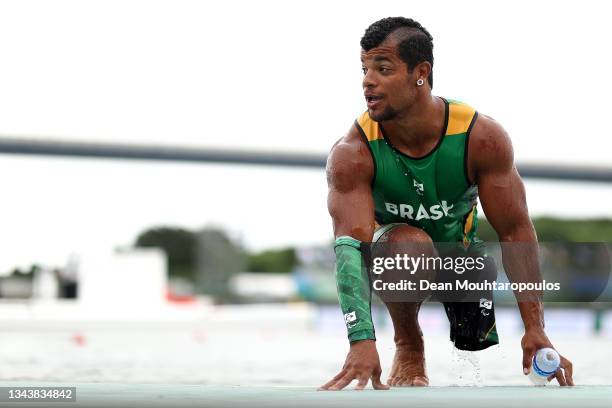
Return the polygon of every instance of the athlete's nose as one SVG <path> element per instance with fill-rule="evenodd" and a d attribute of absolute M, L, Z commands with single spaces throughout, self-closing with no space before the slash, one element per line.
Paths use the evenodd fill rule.
<path fill-rule="evenodd" d="M 373 88 L 377 85 L 376 84 L 374 76 L 374 72 L 373 70 L 369 70 L 364 74 L 362 85 L 364 90 Z"/>

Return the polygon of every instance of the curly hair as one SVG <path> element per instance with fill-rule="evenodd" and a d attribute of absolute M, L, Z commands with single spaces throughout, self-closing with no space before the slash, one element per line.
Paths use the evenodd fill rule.
<path fill-rule="evenodd" d="M 367 51 L 380 45 L 391 33 L 399 39 L 398 52 L 401 59 L 407 64 L 409 71 L 413 70 L 417 64 L 426 61 L 430 63 L 433 69 L 434 58 L 433 57 L 433 38 L 429 32 L 419 23 L 413 19 L 401 17 L 388 17 L 377 21 L 370 25 L 366 30 L 360 42 L 362 49 Z M 429 85 L 433 88 L 433 72 L 431 72 L 428 78 Z"/>

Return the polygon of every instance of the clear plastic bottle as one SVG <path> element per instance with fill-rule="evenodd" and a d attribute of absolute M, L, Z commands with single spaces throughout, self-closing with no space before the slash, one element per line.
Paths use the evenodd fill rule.
<path fill-rule="evenodd" d="M 560 357 L 556 350 L 549 348 L 543 348 L 538 350 L 534 356 L 532 363 L 532 367 L 529 376 L 530 380 L 536 385 L 545 386 L 548 382 L 547 378 L 556 372 L 560 364 Z"/>

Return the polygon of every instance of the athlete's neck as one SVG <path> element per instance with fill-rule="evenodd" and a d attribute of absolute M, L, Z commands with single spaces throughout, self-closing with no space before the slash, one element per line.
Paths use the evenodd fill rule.
<path fill-rule="evenodd" d="M 403 147 L 410 150 L 411 155 L 420 156 L 425 154 L 434 147 L 437 143 L 443 130 L 445 118 L 445 102 L 440 98 L 427 93 L 417 99 L 411 108 L 396 118 L 392 120 L 382 122 L 387 137 L 391 138 L 395 145 L 399 148 Z"/>

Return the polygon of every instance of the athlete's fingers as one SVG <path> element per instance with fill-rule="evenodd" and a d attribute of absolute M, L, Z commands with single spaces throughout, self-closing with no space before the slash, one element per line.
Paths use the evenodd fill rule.
<path fill-rule="evenodd" d="M 567 385 L 572 386 L 574 386 L 573 377 L 573 367 L 572 363 L 568 360 L 562 357 L 561 358 L 561 366 L 564 370 L 565 372 L 565 376 L 567 383 Z"/>
<path fill-rule="evenodd" d="M 360 377 L 359 376 L 358 383 L 355 388 L 355 390 L 363 390 L 367 384 L 369 379 L 367 376 L 368 375 L 364 375 Z"/>
<path fill-rule="evenodd" d="M 562 369 L 558 369 L 555 375 L 555 377 L 557 380 L 560 386 L 567 386 L 567 383 Z"/>
<path fill-rule="evenodd" d="M 343 369 L 342 371 L 335 376 L 334 377 L 333 379 L 324 384 L 325 385 L 320 386 L 318 390 L 326 390 L 346 374 L 346 370 Z"/>
<path fill-rule="evenodd" d="M 381 382 L 380 378 L 376 379 L 373 379 L 372 382 L 373 388 L 376 390 L 386 390 L 390 389 L 390 386 Z"/>
<path fill-rule="evenodd" d="M 572 368 L 570 367 L 565 369 L 565 375 L 568 386 L 574 386 Z"/>
<path fill-rule="evenodd" d="M 347 371 L 343 370 L 335 376 L 329 381 L 323 385 L 318 388 L 318 390 L 326 390 L 344 375 L 346 372 Z"/>
<path fill-rule="evenodd" d="M 526 376 L 530 371 L 531 369 L 532 361 L 533 357 L 536 351 L 535 348 L 531 347 L 525 347 L 523 350 L 523 359 L 522 363 L 523 367 L 523 372 Z"/>
<path fill-rule="evenodd" d="M 351 383 L 355 378 L 355 375 L 350 372 L 336 382 L 333 386 L 329 387 L 329 391 L 330 390 L 336 391 L 341 390 Z"/>
<path fill-rule="evenodd" d="M 382 371 L 377 371 L 379 372 L 374 373 L 371 378 L 373 388 L 376 390 L 388 390 L 390 387 L 387 385 L 382 383 L 380 378 Z"/>

